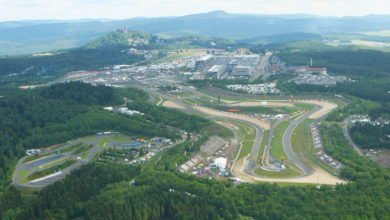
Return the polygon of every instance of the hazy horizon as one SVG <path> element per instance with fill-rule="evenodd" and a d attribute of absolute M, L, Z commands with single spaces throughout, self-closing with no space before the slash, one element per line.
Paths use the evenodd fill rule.
<path fill-rule="evenodd" d="M 189 0 L 168 0 L 164 1 L 158 0 L 136 1 L 133 0 L 124 2 L 117 0 L 101 1 L 103 0 L 59 0 L 55 1 L 45 0 L 0 0 L 0 21 L 44 20 L 68 20 L 91 19 L 109 19 L 111 20 L 141 17 L 151 18 L 156 17 L 174 17 L 208 12 L 218 10 L 236 14 L 259 14 L 270 15 L 305 14 L 321 16 L 330 16 L 334 17 L 355 16 L 375 15 L 390 14 L 390 6 L 387 1 L 383 0 L 366 1 L 362 0 L 347 0 L 342 2 L 334 0 L 319 0 L 315 1 L 301 0 L 277 0 L 270 2 L 263 0 L 244 0 L 239 2 L 231 0 L 222 1 L 222 0 L 201 1 Z"/>

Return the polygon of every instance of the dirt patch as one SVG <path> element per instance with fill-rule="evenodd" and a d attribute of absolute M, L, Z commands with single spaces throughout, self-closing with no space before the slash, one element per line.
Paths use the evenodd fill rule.
<path fill-rule="evenodd" d="M 246 106 L 244 107 L 251 106 L 279 106 L 294 107 L 293 103 L 284 102 L 268 101 L 247 101 L 241 102 L 226 100 L 222 100 L 222 102 L 224 102 L 233 106 Z"/>
<path fill-rule="evenodd" d="M 201 106 L 193 106 L 194 108 L 195 109 L 204 113 L 215 116 L 236 119 L 249 122 L 257 125 L 263 128 L 265 129 L 263 130 L 268 130 L 271 128 L 270 127 L 269 123 L 263 121 L 257 118 L 245 115 L 232 113 L 230 112 L 226 112 L 220 111 L 205 107 Z"/>
<path fill-rule="evenodd" d="M 87 77 L 94 76 L 102 73 L 104 72 L 87 72 L 85 73 L 81 73 L 69 75 L 66 76 L 65 79 L 70 79 L 74 78 Z"/>
<path fill-rule="evenodd" d="M 374 155 L 372 155 L 372 159 L 379 164 L 384 167 L 390 168 L 390 151 L 386 149 L 381 149 Z M 379 152 L 380 151 L 382 152 Z"/>
<path fill-rule="evenodd" d="M 205 154 L 211 155 L 215 153 L 217 151 L 223 146 L 228 143 L 226 141 L 218 136 L 213 136 L 209 138 L 200 148 L 201 151 L 207 153 Z"/>
<path fill-rule="evenodd" d="M 165 107 L 172 108 L 181 109 L 185 109 L 183 106 L 176 103 L 172 101 L 168 101 L 170 100 L 166 101 L 163 103 L 164 108 Z"/>
<path fill-rule="evenodd" d="M 229 141 L 228 145 L 225 149 L 224 152 L 227 158 L 228 162 L 228 168 L 230 165 L 230 161 L 234 160 L 235 154 L 238 147 L 238 141 L 237 130 L 239 130 L 239 127 L 231 123 L 225 122 L 216 122 L 219 124 L 233 130 L 235 133 L 235 137 L 231 138 Z"/>
<path fill-rule="evenodd" d="M 235 130 L 240 130 L 238 129 L 240 128 L 235 125 L 230 123 L 217 121 L 215 122 L 223 126 L 234 129 Z"/>

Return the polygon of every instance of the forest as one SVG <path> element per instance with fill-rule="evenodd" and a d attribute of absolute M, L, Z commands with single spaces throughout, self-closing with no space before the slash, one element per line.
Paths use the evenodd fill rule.
<path fill-rule="evenodd" d="M 117 30 L 109 33 L 90 42 L 83 46 L 85 48 L 91 49 L 104 48 L 108 48 L 121 46 L 125 47 L 130 45 L 130 43 L 128 39 L 132 39 L 133 41 L 140 40 L 149 40 L 153 43 L 156 41 L 157 37 L 142 31 L 137 31 L 123 32 L 123 30 Z"/>
<path fill-rule="evenodd" d="M 367 123 L 357 123 L 352 126 L 350 130 L 352 135 L 352 138 L 357 145 L 362 147 L 363 148 L 385 148 L 390 149 L 390 136 L 389 138 L 390 130 L 390 125 L 388 124 L 374 125 Z"/>

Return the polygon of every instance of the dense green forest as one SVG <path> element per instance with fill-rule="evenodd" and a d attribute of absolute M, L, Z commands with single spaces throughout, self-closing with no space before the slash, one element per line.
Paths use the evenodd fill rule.
<path fill-rule="evenodd" d="M 140 40 L 151 40 L 153 44 L 156 41 L 157 37 L 141 31 L 139 31 L 123 32 L 122 30 L 117 30 L 109 33 L 90 42 L 85 45 L 84 47 L 90 49 L 104 48 L 108 48 L 120 46 L 133 46 L 132 43 L 137 41 Z M 130 43 L 129 40 L 129 39 L 133 40 Z"/>
<path fill-rule="evenodd" d="M 387 135 L 390 135 L 390 125 L 384 125 L 386 124 L 378 125 L 374 125 L 367 123 L 356 123 L 356 124 L 352 126 L 350 130 L 352 135 L 352 138 L 357 145 L 360 146 L 364 148 L 386 148 L 390 149 L 390 137 Z"/>

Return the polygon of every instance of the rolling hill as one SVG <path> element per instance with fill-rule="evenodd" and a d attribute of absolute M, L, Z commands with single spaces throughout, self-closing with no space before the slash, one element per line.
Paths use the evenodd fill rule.
<path fill-rule="evenodd" d="M 122 28 L 127 26 L 129 30 L 140 30 L 166 38 L 190 35 L 195 35 L 216 37 L 232 39 L 245 39 L 249 38 L 288 34 L 299 32 L 318 34 L 329 34 L 352 33 L 385 30 L 390 30 L 390 15 L 372 15 L 360 17 L 325 17 L 301 14 L 291 15 L 267 15 L 245 14 L 232 14 L 221 11 L 214 11 L 212 12 L 176 17 L 148 18 L 135 18 L 123 20 L 94 20 L 90 19 L 63 21 L 54 20 L 38 21 L 0 22 L 0 55 L 9 55 L 38 52 L 80 46 L 115 29 Z"/>

